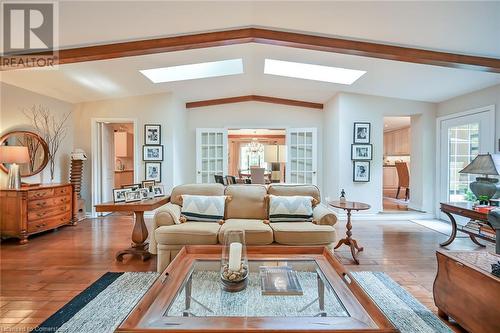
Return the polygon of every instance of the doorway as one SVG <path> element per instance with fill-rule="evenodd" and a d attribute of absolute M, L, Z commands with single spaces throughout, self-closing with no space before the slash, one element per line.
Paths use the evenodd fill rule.
<path fill-rule="evenodd" d="M 384 117 L 384 129 L 383 140 L 384 144 L 383 165 L 383 212 L 403 212 L 409 210 L 408 205 L 411 198 L 411 192 L 409 186 L 410 181 L 411 145 L 411 117 L 407 116 L 400 116 L 396 117 Z"/>
<path fill-rule="evenodd" d="M 462 174 L 458 173 L 475 158 L 478 154 L 491 153 L 495 153 L 495 114 L 494 107 L 491 106 L 445 117 L 438 118 L 438 146 L 439 157 L 437 161 L 438 165 L 439 192 L 438 197 L 440 202 L 465 202 L 471 199 L 469 189 L 469 185 L 474 179 L 476 175 Z"/>
<path fill-rule="evenodd" d="M 135 120 L 127 119 L 92 119 L 92 202 L 93 206 L 100 203 L 113 201 L 113 189 L 125 187 L 136 183 L 139 178 L 136 170 L 138 161 L 137 154 L 137 128 Z M 93 207 L 94 216 L 95 211 Z"/>

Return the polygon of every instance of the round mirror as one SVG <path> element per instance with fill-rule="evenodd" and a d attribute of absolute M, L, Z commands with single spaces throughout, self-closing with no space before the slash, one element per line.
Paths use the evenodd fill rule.
<path fill-rule="evenodd" d="M 44 139 L 35 133 L 27 131 L 15 131 L 3 135 L 0 139 L 0 145 L 17 146 L 24 146 L 28 148 L 28 152 L 30 159 L 30 163 L 19 164 L 21 177 L 28 177 L 39 173 L 44 169 L 48 162 L 48 146 Z M 7 163 L 0 163 L 0 169 L 7 173 L 10 165 Z"/>

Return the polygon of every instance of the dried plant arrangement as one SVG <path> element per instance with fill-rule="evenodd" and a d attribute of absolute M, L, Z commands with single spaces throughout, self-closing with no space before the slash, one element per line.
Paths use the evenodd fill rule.
<path fill-rule="evenodd" d="M 56 156 L 59 150 L 61 144 L 65 138 L 67 133 L 67 128 L 66 124 L 70 116 L 71 112 L 67 112 L 60 117 L 56 117 L 50 112 L 49 108 L 43 105 L 33 105 L 32 107 L 23 109 L 23 114 L 31 121 L 32 125 L 38 133 L 46 142 L 48 146 L 48 155 L 51 181 L 54 181 L 55 171 L 55 166 Z"/>

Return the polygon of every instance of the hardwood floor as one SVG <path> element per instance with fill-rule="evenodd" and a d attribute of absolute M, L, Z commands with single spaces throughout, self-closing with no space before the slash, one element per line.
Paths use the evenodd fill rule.
<path fill-rule="evenodd" d="M 58 230 L 32 237 L 27 245 L 18 245 L 16 240 L 4 240 L 0 247 L 1 268 L 0 273 L 0 331 L 27 331 L 43 321 L 106 272 L 111 271 L 142 271 L 155 270 L 155 258 L 146 262 L 126 257 L 121 263 L 114 260 L 115 252 L 129 246 L 133 223 L 131 216 L 113 216 L 99 219 L 88 219 L 73 227 L 63 227 Z M 359 254 L 360 266 L 353 265 L 348 247 L 342 247 L 337 253 L 342 262 L 352 271 L 384 271 L 433 311 L 436 311 L 432 297 L 432 286 L 437 266 L 435 255 L 435 251 L 446 236 L 408 221 L 357 221 L 354 213 L 353 218 L 353 236 L 365 250 Z M 459 238 L 451 245 L 449 249 L 474 250 L 479 249 L 467 239 Z M 340 238 L 345 232 L 345 222 L 340 221 L 337 225 Z"/>

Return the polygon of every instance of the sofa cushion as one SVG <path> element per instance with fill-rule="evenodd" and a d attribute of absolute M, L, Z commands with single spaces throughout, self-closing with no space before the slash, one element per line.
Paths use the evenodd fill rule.
<path fill-rule="evenodd" d="M 211 222 L 218 222 L 224 219 L 224 213 L 226 197 L 224 196 L 212 196 L 192 195 L 182 194 L 183 202 L 181 211 L 182 215 L 190 221 Z"/>
<path fill-rule="evenodd" d="M 173 188 L 170 199 L 172 203 L 177 205 L 182 206 L 182 199 L 181 195 L 185 194 L 196 195 L 207 195 L 220 196 L 224 195 L 224 186 L 221 184 L 188 184 L 184 185 L 180 185 Z"/>
<path fill-rule="evenodd" d="M 304 221 L 312 222 L 313 216 L 313 209 L 312 204 L 313 198 L 310 196 L 281 196 L 269 195 L 269 221 L 272 222 L 306 222 Z"/>
<path fill-rule="evenodd" d="M 335 241 L 336 237 L 336 233 L 333 226 L 325 225 L 317 225 L 310 222 L 279 222 L 270 224 L 271 227 L 274 233 L 274 238 L 277 243 L 285 245 L 326 245 Z"/>
<path fill-rule="evenodd" d="M 185 223 L 167 226 L 161 226 L 155 230 L 155 239 L 158 244 L 179 245 L 212 245 L 217 244 L 220 225 L 216 223 L 196 222 L 191 222 L 189 221 Z"/>
<path fill-rule="evenodd" d="M 226 205 L 226 219 L 253 219 L 262 220 L 267 219 L 267 190 L 265 186 L 253 184 L 236 184 L 227 186 L 225 194 L 231 198 Z"/>
<path fill-rule="evenodd" d="M 321 198 L 319 189 L 314 185 L 299 185 L 277 184 L 271 184 L 268 189 L 268 194 L 272 195 L 281 196 L 310 196 L 317 200 L 317 204 L 321 202 Z"/>
<path fill-rule="evenodd" d="M 245 241 L 247 245 L 267 245 L 273 243 L 273 234 L 272 230 L 269 225 L 263 223 L 263 220 L 241 219 L 228 219 L 221 227 L 219 233 L 219 242 L 224 245 L 224 233 L 231 230 L 245 230 Z"/>

